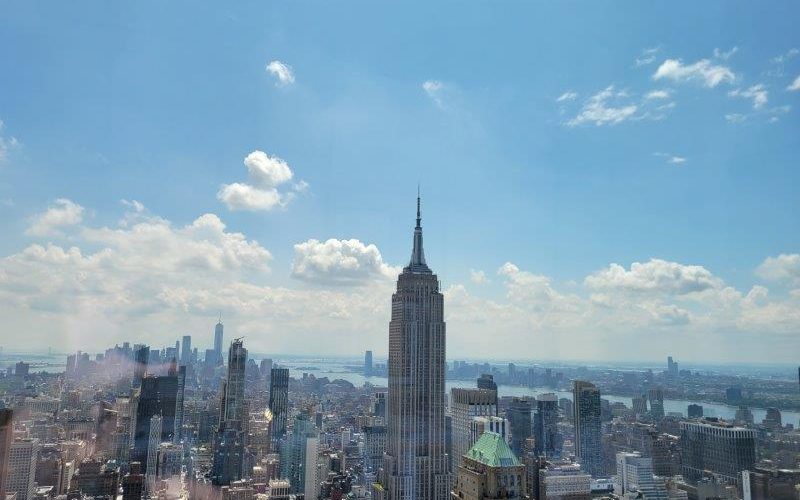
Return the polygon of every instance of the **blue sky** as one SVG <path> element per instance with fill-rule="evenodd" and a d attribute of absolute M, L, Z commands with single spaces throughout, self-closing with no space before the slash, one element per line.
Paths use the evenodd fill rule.
<path fill-rule="evenodd" d="M 450 2 L 398 4 L 367 2 L 257 2 L 227 6 L 161 3 L 63 5 L 10 1 L 0 15 L 0 152 L 1 269 L 0 293 L 31 346 L 47 345 L 54 323 L 69 347 L 103 335 L 114 341 L 140 336 L 157 345 L 188 331 L 205 339 L 218 309 L 224 310 L 232 331 L 248 332 L 256 349 L 302 353 L 305 338 L 325 352 L 349 354 L 367 347 L 384 352 L 391 273 L 409 257 L 416 184 L 421 182 L 427 257 L 448 291 L 451 356 L 468 356 L 475 345 L 500 358 L 504 349 L 481 341 L 489 324 L 525 346 L 528 357 L 661 359 L 679 334 L 715 346 L 730 340 L 753 349 L 710 354 L 715 360 L 774 360 L 790 342 L 798 347 L 800 271 L 798 128 L 800 45 L 795 24 L 800 8 L 792 2 L 673 2 L 606 4 L 591 2 Z M 205 263 L 203 282 L 177 258 L 165 267 L 153 261 L 171 249 L 196 248 L 199 240 L 222 260 Z M 24 253 L 30 248 L 80 250 L 79 260 L 53 268 L 52 259 Z M 119 261 L 97 263 L 109 250 L 125 262 L 140 260 L 147 283 L 120 276 Z M 214 214 L 214 239 L 181 230 L 205 214 Z M 233 185 L 268 198 L 247 206 L 223 187 Z M 176 244 L 135 236 L 154 227 Z M 596 332 L 600 303 L 609 308 L 602 334 Z M 247 285 L 255 303 L 236 299 L 235 289 Z M 687 347 L 679 355 L 702 360 L 709 355 Z M 174 289 L 204 291 L 201 298 L 177 294 Z M 316 308 L 320 296 L 337 311 Z M 261 294 L 277 301 L 262 309 Z M 99 284 L 74 277 L 96 275 Z"/>

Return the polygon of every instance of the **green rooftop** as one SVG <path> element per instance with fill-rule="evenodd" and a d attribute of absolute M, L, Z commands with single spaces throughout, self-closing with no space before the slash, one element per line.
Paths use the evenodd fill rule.
<path fill-rule="evenodd" d="M 484 432 L 473 446 L 466 454 L 467 457 L 474 460 L 491 467 L 501 467 L 518 466 L 522 464 L 515 455 L 505 440 L 500 434 L 493 432 Z"/>

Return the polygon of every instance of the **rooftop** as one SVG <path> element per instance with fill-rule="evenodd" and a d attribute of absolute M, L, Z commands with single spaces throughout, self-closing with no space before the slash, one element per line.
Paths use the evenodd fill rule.
<path fill-rule="evenodd" d="M 494 432 L 484 432 L 472 447 L 466 454 L 467 457 L 474 460 L 491 467 L 500 467 L 519 466 L 521 463 L 510 448 L 503 437 L 499 434 Z"/>

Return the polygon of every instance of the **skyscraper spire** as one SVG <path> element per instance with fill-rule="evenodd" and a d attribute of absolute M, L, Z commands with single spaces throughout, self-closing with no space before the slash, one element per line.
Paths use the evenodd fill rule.
<path fill-rule="evenodd" d="M 417 209 L 416 226 L 414 231 L 412 255 L 409 264 L 406 269 L 411 272 L 422 273 L 431 273 L 431 271 L 426 264 L 423 247 L 423 242 L 421 222 L 421 201 L 419 193 L 419 186 L 418 186 Z"/>

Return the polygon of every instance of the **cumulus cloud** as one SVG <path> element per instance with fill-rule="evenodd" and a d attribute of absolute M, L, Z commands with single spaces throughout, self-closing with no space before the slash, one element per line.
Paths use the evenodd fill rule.
<path fill-rule="evenodd" d="M 308 184 L 301 180 L 290 187 L 281 191 L 279 187 L 291 181 L 293 177 L 293 172 L 287 163 L 282 159 L 276 156 L 270 156 L 265 152 L 257 150 L 249 154 L 244 160 L 248 173 L 250 184 L 240 182 L 222 185 L 216 196 L 231 210 L 260 211 L 268 211 L 286 206 L 297 194 L 307 190 Z"/>
<path fill-rule="evenodd" d="M 729 92 L 728 95 L 732 97 L 738 97 L 752 100 L 754 110 L 755 109 L 759 109 L 768 103 L 768 92 L 763 84 L 757 84 L 745 89 L 736 89 Z"/>
<path fill-rule="evenodd" d="M 787 283 L 793 286 L 800 286 L 800 254 L 794 253 L 792 254 L 780 254 L 774 257 L 768 257 L 760 264 L 756 270 L 756 274 L 760 277 L 767 280 Z"/>
<path fill-rule="evenodd" d="M 295 78 L 292 67 L 278 60 L 274 60 L 266 65 L 266 71 L 276 78 L 276 86 L 287 86 L 292 84 L 295 82 Z"/>
<path fill-rule="evenodd" d="M 567 122 L 567 126 L 575 126 L 592 123 L 598 126 L 618 124 L 634 117 L 638 106 L 630 102 L 622 104 L 614 104 L 612 103 L 628 96 L 624 91 L 616 91 L 613 85 L 612 85 L 590 97 L 585 102 L 578 115 Z"/>
<path fill-rule="evenodd" d="M 786 90 L 789 91 L 800 91 L 800 75 L 798 75 L 789 86 L 787 86 Z"/>
<path fill-rule="evenodd" d="M 725 119 L 730 123 L 739 124 L 744 122 L 748 118 L 744 115 L 739 113 L 730 113 L 725 115 Z"/>
<path fill-rule="evenodd" d="M 58 235 L 63 228 L 76 225 L 81 223 L 83 219 L 84 208 L 68 199 L 64 198 L 56 199 L 53 205 L 44 212 L 35 216 L 25 233 L 32 236 L 47 236 Z"/>
<path fill-rule="evenodd" d="M 487 277 L 485 272 L 481 270 L 470 269 L 469 273 L 471 282 L 479 285 L 487 283 L 489 281 Z"/>
<path fill-rule="evenodd" d="M 680 59 L 667 59 L 661 64 L 653 75 L 653 80 L 658 80 L 665 79 L 680 83 L 684 82 L 697 81 L 701 82 L 706 87 L 713 88 L 722 83 L 732 83 L 736 80 L 736 76 L 729 67 L 719 64 L 715 64 L 707 59 L 703 59 L 691 64 L 684 64 Z"/>
<path fill-rule="evenodd" d="M 585 284 L 594 289 L 612 289 L 634 293 L 665 293 L 681 295 L 722 287 L 722 281 L 702 266 L 688 265 L 657 259 L 652 259 L 645 263 L 633 262 L 629 270 L 618 264 L 614 264 L 585 278 Z"/>
<path fill-rule="evenodd" d="M 292 265 L 292 276 L 303 281 L 322 284 L 343 285 L 359 285 L 374 280 L 384 280 L 396 278 L 400 270 L 385 263 L 379 250 L 374 244 L 365 244 L 356 239 L 343 240 L 335 239 L 329 239 L 323 242 L 315 239 L 311 239 L 294 245 L 294 259 Z"/>

